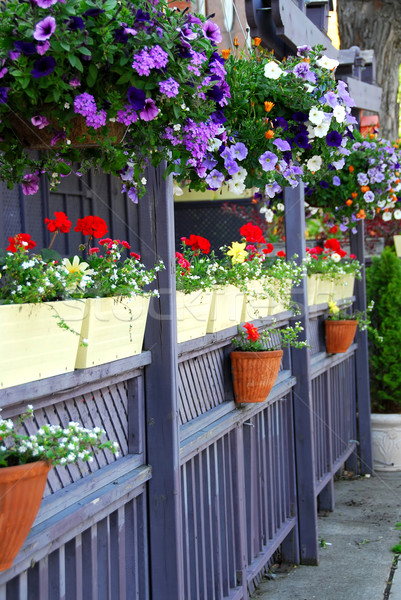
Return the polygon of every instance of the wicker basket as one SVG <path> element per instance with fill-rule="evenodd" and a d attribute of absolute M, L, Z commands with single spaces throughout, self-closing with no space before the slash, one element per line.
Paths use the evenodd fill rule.
<path fill-rule="evenodd" d="M 343 353 L 347 351 L 353 341 L 356 331 L 358 323 L 356 320 L 326 320 L 325 323 L 326 347 L 327 353 Z"/>
<path fill-rule="evenodd" d="M 235 403 L 252 403 L 265 401 L 275 382 L 280 368 L 283 350 L 273 350 L 275 351 L 251 352 L 235 351 L 231 353 L 231 366 L 233 381 Z"/>
<path fill-rule="evenodd" d="M 43 150 L 57 148 L 64 140 L 59 140 L 52 145 L 51 142 L 55 136 L 61 129 L 56 120 L 48 116 L 49 124 L 45 129 L 39 129 L 33 125 L 22 116 L 16 113 L 9 114 L 9 121 L 16 136 L 23 146 L 32 150 Z M 84 119 L 80 114 L 72 119 L 72 128 L 69 134 L 70 148 L 87 148 L 99 146 L 99 142 L 107 137 L 116 137 L 115 143 L 116 145 L 122 141 L 126 127 L 122 123 L 114 122 L 108 122 L 107 126 L 108 130 L 107 136 L 99 132 L 90 133 Z"/>

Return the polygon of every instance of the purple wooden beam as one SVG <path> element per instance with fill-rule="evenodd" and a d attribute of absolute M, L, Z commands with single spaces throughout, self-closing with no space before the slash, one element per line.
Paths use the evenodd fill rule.
<path fill-rule="evenodd" d="M 298 521 L 300 548 L 301 564 L 318 565 L 318 557 L 317 500 L 315 490 L 315 460 L 313 444 L 314 435 L 313 424 L 310 350 L 291 348 L 292 373 L 296 378 L 296 384 L 293 390 L 294 403 L 295 451 L 297 478 Z M 297 253 L 299 263 L 305 256 L 305 217 L 303 183 L 296 188 L 286 188 L 284 193 L 285 209 L 286 251 L 289 258 Z M 293 318 L 291 322 L 300 321 L 304 329 L 302 339 L 310 338 L 306 277 L 300 285 L 293 290 L 293 299 L 300 306 L 301 314 Z"/>
<path fill-rule="evenodd" d="M 369 370 L 368 345 L 367 331 L 361 331 L 358 329 L 355 340 L 358 346 L 355 356 L 356 366 L 356 395 L 358 419 L 358 429 L 360 470 L 361 474 L 371 474 L 373 470 L 371 436 L 371 425 L 370 414 L 371 410 L 370 401 Z M 364 233 L 364 221 L 358 221 L 356 234 L 351 235 L 350 240 L 351 252 L 355 254 L 360 262 L 365 266 Z M 367 305 L 366 298 L 366 281 L 365 270 L 363 269 L 362 279 L 355 282 L 355 296 L 356 298 L 354 306 L 356 310 L 362 311 L 366 310 Z"/>
<path fill-rule="evenodd" d="M 162 176 L 163 166 L 156 170 L 149 168 L 147 193 L 139 205 L 139 226 L 140 250 L 143 262 L 150 267 L 159 258 L 163 259 L 166 269 L 160 272 L 155 285 L 159 289 L 160 297 L 151 300 L 145 336 L 145 348 L 152 351 L 152 363 L 145 368 L 145 395 L 147 462 L 155 467 L 149 485 L 149 528 L 151 575 L 151 598 L 170 598 L 176 600 L 184 600 L 184 584 L 182 542 L 181 497 L 179 447 L 178 396 L 177 373 L 178 375 L 176 320 L 175 271 L 174 226 L 174 208 L 171 176 L 165 181 Z"/>

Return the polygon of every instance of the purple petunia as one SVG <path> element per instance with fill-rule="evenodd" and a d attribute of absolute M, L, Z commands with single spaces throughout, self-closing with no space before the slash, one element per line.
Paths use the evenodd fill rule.
<path fill-rule="evenodd" d="M 277 165 L 278 159 L 277 155 L 269 151 L 266 151 L 265 153 L 260 156 L 258 160 L 261 165 L 263 170 L 267 172 L 267 171 L 271 171 L 274 170 L 276 163 Z"/>
<path fill-rule="evenodd" d="M 327 189 L 329 186 L 328 182 L 324 180 L 321 180 L 319 183 L 320 187 L 323 189 Z"/>
<path fill-rule="evenodd" d="M 33 0 L 34 3 L 41 8 L 48 8 L 56 3 L 57 3 L 58 0 Z"/>
<path fill-rule="evenodd" d="M 208 20 L 203 23 L 202 27 L 204 36 L 209 39 L 212 45 L 217 45 L 221 43 L 222 39 L 221 32 L 219 26 L 215 23 L 209 20 Z"/>
<path fill-rule="evenodd" d="M 44 56 L 34 62 L 34 67 L 31 71 L 31 73 L 34 78 L 38 78 L 49 75 L 54 71 L 56 64 L 56 60 L 51 56 Z"/>
<path fill-rule="evenodd" d="M 300 148 L 305 149 L 309 149 L 310 147 L 308 135 L 303 133 L 298 133 L 294 138 L 294 144 Z"/>
<path fill-rule="evenodd" d="M 19 41 L 15 41 L 14 44 L 15 49 L 19 52 L 26 56 L 28 56 L 32 55 L 36 53 L 36 45 L 32 42 Z M 19 57 L 12 58 L 11 56 L 9 57 L 13 60 Z"/>
<path fill-rule="evenodd" d="M 70 31 L 76 31 L 81 30 L 85 28 L 85 24 L 82 18 L 77 16 L 71 16 L 68 22 L 67 27 Z"/>
<path fill-rule="evenodd" d="M 248 150 L 246 146 L 242 142 L 238 142 L 232 146 L 231 149 L 232 156 L 237 160 L 241 161 L 245 159 L 248 153 Z"/>
<path fill-rule="evenodd" d="M 311 47 L 307 45 L 302 45 L 297 48 L 297 56 L 305 56 L 311 51 Z"/>
<path fill-rule="evenodd" d="M 364 196 L 364 200 L 368 203 L 373 202 L 375 198 L 375 196 L 373 192 L 369 190 L 370 191 L 365 192 L 363 198 Z"/>
<path fill-rule="evenodd" d="M 287 120 L 282 117 L 277 117 L 274 121 L 276 127 L 280 127 L 284 131 L 288 130 L 288 124 Z"/>
<path fill-rule="evenodd" d="M 276 195 L 282 191 L 282 190 L 281 186 L 276 182 L 271 183 L 273 184 L 267 184 L 265 187 L 265 195 L 271 198 L 275 197 Z"/>
<path fill-rule="evenodd" d="M 43 41 L 39 41 L 36 47 L 37 53 L 42 56 L 45 54 L 50 47 L 50 42 L 47 40 Z"/>
<path fill-rule="evenodd" d="M 222 124 L 226 122 L 227 120 L 222 110 L 215 110 L 210 116 L 211 120 L 216 124 Z"/>
<path fill-rule="evenodd" d="M 147 98 L 145 101 L 145 107 L 141 111 L 139 114 L 140 118 L 145 121 L 151 121 L 155 119 L 159 113 L 160 112 L 155 103 L 151 98 Z"/>
<path fill-rule="evenodd" d="M 338 107 L 338 100 L 337 96 L 334 92 L 330 91 L 328 91 L 323 97 L 323 99 L 330 107 L 334 109 L 337 105 Z"/>
<path fill-rule="evenodd" d="M 39 178 L 34 174 L 26 174 L 23 178 L 21 185 L 22 189 L 24 195 L 32 195 L 36 194 L 39 188 Z"/>
<path fill-rule="evenodd" d="M 326 135 L 326 141 L 328 146 L 333 147 L 338 147 L 340 146 L 342 141 L 342 137 L 340 133 L 335 130 L 333 130 Z"/>
<path fill-rule="evenodd" d="M 336 176 L 334 176 L 332 182 L 334 186 L 339 186 L 341 185 L 341 181 L 340 177 Z"/>
<path fill-rule="evenodd" d="M 218 171 L 219 170 L 213 169 L 206 178 L 205 180 L 210 188 L 212 189 L 216 189 L 220 188 L 224 181 L 224 174 Z"/>
<path fill-rule="evenodd" d="M 367 173 L 361 172 L 357 174 L 357 181 L 360 186 L 365 186 L 369 184 L 369 181 Z"/>
<path fill-rule="evenodd" d="M 277 138 L 273 143 L 281 152 L 291 151 L 291 147 L 288 141 Z"/>
<path fill-rule="evenodd" d="M 36 24 L 35 29 L 33 35 L 34 39 L 41 41 L 48 40 L 56 30 L 56 22 L 54 17 L 49 16 L 44 19 Z"/>
<path fill-rule="evenodd" d="M 6 87 L 0 87 L 0 102 L 1 104 L 5 104 L 7 102 L 8 92 L 8 88 Z"/>
<path fill-rule="evenodd" d="M 303 62 L 296 65 L 293 70 L 293 74 L 297 77 L 302 79 L 311 83 L 316 83 L 317 79 L 316 74 L 311 71 L 308 63 L 304 62 Z"/>
<path fill-rule="evenodd" d="M 128 101 L 131 106 L 134 110 L 142 110 L 145 106 L 146 95 L 144 90 L 132 86 L 128 90 L 127 95 Z"/>
<path fill-rule="evenodd" d="M 31 117 L 31 123 L 39 129 L 42 129 L 46 127 L 49 123 L 48 119 L 44 116 L 38 115 Z"/>

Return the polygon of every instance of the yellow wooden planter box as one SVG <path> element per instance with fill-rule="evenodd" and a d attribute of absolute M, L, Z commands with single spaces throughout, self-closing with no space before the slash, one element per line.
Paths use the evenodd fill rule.
<path fill-rule="evenodd" d="M 206 333 L 210 310 L 212 299 L 212 292 L 196 291 L 186 294 L 181 291 L 176 291 L 177 317 L 177 339 L 178 343 L 201 337 L 205 335 Z"/>
<path fill-rule="evenodd" d="M 290 302 L 291 298 L 292 283 L 291 280 L 286 281 L 276 280 L 272 279 L 272 289 L 277 295 L 280 291 L 280 297 L 284 297 L 287 301 L 276 300 L 275 298 L 271 298 L 268 313 L 268 315 L 273 315 L 288 310 L 287 306 Z"/>
<path fill-rule="evenodd" d="M 318 274 L 317 286 L 316 295 L 316 304 L 318 305 L 323 303 L 327 303 L 332 300 L 333 292 L 333 281 L 330 279 L 322 278 L 320 274 Z"/>
<path fill-rule="evenodd" d="M 0 388 L 5 388 L 73 371 L 74 370 L 84 310 L 86 304 L 85 300 L 63 301 L 9 305 L 0 305 Z M 61 328 L 57 323 L 62 319 L 72 331 Z"/>
<path fill-rule="evenodd" d="M 247 287 L 249 294 L 245 294 L 242 311 L 241 322 L 247 322 L 268 316 L 272 300 L 271 296 L 268 295 L 266 291 L 267 280 L 253 280 L 248 282 Z"/>
<path fill-rule="evenodd" d="M 341 299 L 344 299 L 349 298 L 354 295 L 355 276 L 351 275 L 352 274 L 348 274 L 343 277 L 343 286 Z"/>
<path fill-rule="evenodd" d="M 316 298 L 318 281 L 318 277 L 316 274 L 312 274 L 307 277 L 307 290 L 308 306 L 315 305 L 316 303 Z"/>
<path fill-rule="evenodd" d="M 76 368 L 85 368 L 128 357 L 141 353 L 150 299 L 150 296 L 137 296 L 127 297 L 115 296 L 117 297 L 87 299 L 81 332 L 81 340 L 87 341 L 87 346 L 79 346 L 77 355 Z"/>
<path fill-rule="evenodd" d="M 241 322 L 242 311 L 243 307 L 244 295 L 238 288 L 232 285 L 216 288 L 213 292 L 211 305 L 207 327 L 207 333 L 213 333 L 237 325 Z"/>

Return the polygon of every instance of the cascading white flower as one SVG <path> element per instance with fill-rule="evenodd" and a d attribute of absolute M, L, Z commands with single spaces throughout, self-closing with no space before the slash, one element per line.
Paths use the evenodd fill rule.
<path fill-rule="evenodd" d="M 275 80 L 282 76 L 285 73 L 276 62 L 272 61 L 270 61 L 265 65 L 264 70 L 264 74 L 266 78 L 273 79 Z"/>

